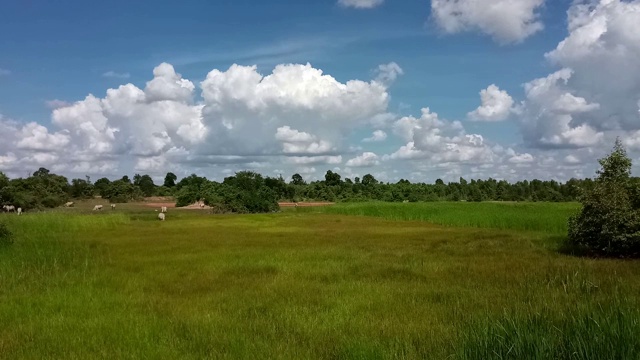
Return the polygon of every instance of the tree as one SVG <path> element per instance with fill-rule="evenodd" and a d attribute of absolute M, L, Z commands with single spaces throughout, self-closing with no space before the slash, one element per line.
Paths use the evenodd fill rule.
<path fill-rule="evenodd" d="M 601 168 L 597 173 L 598 175 L 592 188 L 582 196 L 582 211 L 569 219 L 568 242 L 572 245 L 582 247 L 596 254 L 609 256 L 632 257 L 640 257 L 640 208 L 636 200 L 637 189 L 630 176 L 632 163 L 619 139 L 617 139 L 611 154 L 599 161 Z"/>
<path fill-rule="evenodd" d="M 292 178 L 291 184 L 294 185 L 306 185 L 306 183 L 300 174 L 297 173 L 293 175 Z"/>
<path fill-rule="evenodd" d="M 111 181 L 108 178 L 104 177 L 99 179 L 94 183 L 94 191 L 100 195 L 103 196 L 103 192 L 105 188 L 109 185 Z"/>
<path fill-rule="evenodd" d="M 328 186 L 336 186 L 341 184 L 341 176 L 337 173 L 332 172 L 334 171 L 328 170 L 325 175 L 325 184 Z"/>
<path fill-rule="evenodd" d="M 378 184 L 378 180 L 372 175 L 371 174 L 367 174 L 365 175 L 364 175 L 361 181 L 363 186 L 370 186 Z"/>
<path fill-rule="evenodd" d="M 155 185 L 152 178 L 148 175 L 142 175 L 136 174 L 134 177 L 134 185 L 139 187 L 145 197 L 154 196 L 156 186 Z"/>
<path fill-rule="evenodd" d="M 177 177 L 174 173 L 170 172 L 168 172 L 165 177 L 164 180 L 163 186 L 170 188 L 174 187 L 176 184 Z"/>

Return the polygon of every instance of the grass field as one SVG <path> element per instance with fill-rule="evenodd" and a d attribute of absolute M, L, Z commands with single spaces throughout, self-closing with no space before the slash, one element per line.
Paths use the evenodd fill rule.
<path fill-rule="evenodd" d="M 173 359 L 636 359 L 640 353 L 640 262 L 581 258 L 559 254 L 551 244 L 559 240 L 567 216 L 577 208 L 572 204 L 433 204 L 359 204 L 265 215 L 213 216 L 197 210 L 171 210 L 165 222 L 157 221 L 155 211 L 131 206 L 95 214 L 76 213 L 72 210 L 21 216 L 0 216 L 17 236 L 13 245 L 0 248 L 0 359 L 86 359 L 90 358 L 127 359 L 136 358 Z"/>

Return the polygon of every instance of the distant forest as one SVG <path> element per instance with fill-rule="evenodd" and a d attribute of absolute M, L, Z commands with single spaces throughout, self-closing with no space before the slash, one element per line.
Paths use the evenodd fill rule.
<path fill-rule="evenodd" d="M 295 174 L 288 181 L 281 177 L 266 177 L 254 172 L 243 171 L 226 178 L 221 182 L 212 181 L 194 174 L 179 180 L 175 174 L 168 172 L 162 184 L 155 184 L 151 176 L 136 174 L 132 179 L 126 176 L 114 181 L 104 178 L 92 182 L 90 178 L 69 180 L 63 176 L 54 174 L 43 167 L 27 178 L 10 179 L 0 171 L 0 205 L 11 204 L 27 210 L 57 207 L 72 199 L 85 199 L 99 196 L 114 203 L 123 203 L 151 196 L 175 196 L 177 206 L 185 206 L 201 200 L 210 205 L 216 205 L 221 211 L 242 212 L 260 212 L 276 210 L 278 201 L 319 201 L 342 202 L 380 201 L 393 202 L 446 201 L 543 201 L 560 202 L 577 201 L 581 193 L 593 186 L 593 179 L 571 179 L 566 182 L 531 180 L 512 183 L 502 180 L 468 180 L 461 178 L 456 182 L 445 182 L 439 179 L 432 184 L 424 183 L 413 183 L 408 180 L 401 180 L 396 183 L 382 183 L 369 174 L 351 179 L 330 170 L 326 172 L 324 180 L 308 182 L 299 174 Z M 640 188 L 640 177 L 631 179 Z"/>

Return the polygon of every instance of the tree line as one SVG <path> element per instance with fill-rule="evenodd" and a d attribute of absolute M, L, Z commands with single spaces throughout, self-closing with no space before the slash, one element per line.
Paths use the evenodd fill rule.
<path fill-rule="evenodd" d="M 571 179 L 565 182 L 535 180 L 512 182 L 493 179 L 481 180 L 460 178 L 457 182 L 445 182 L 438 178 L 435 183 L 413 182 L 403 179 L 395 183 L 381 182 L 369 173 L 362 177 L 344 178 L 337 172 L 327 171 L 323 180 L 306 182 L 300 174 L 294 174 L 288 182 L 283 177 L 266 177 L 252 171 L 241 171 L 218 182 L 193 174 L 179 180 L 175 173 L 167 173 L 162 184 L 155 184 L 150 175 L 135 174 L 132 179 L 126 176 L 116 180 L 102 178 L 92 182 L 89 177 L 69 180 L 63 176 L 52 173 L 47 168 L 40 168 L 27 178 L 10 179 L 0 171 L 0 203 L 19 206 L 26 210 L 57 207 L 72 199 L 86 199 L 99 196 L 113 203 L 124 203 L 152 196 L 174 196 L 178 206 L 185 206 L 201 200 L 208 204 L 217 205 L 221 211 L 246 212 L 270 211 L 276 209 L 278 201 L 319 201 L 342 202 L 376 201 L 397 202 L 442 201 L 549 201 L 558 202 L 577 201 L 581 193 L 592 188 L 595 183 L 593 179 Z M 632 184 L 640 185 L 640 178 L 629 178 Z"/>

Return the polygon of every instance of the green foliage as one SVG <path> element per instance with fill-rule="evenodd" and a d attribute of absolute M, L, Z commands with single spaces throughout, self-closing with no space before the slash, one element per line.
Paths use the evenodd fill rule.
<path fill-rule="evenodd" d="M 13 233 L 11 232 L 6 224 L 0 222 L 0 248 L 13 244 Z"/>
<path fill-rule="evenodd" d="M 86 179 L 72 179 L 71 185 L 69 191 L 70 196 L 75 199 L 92 198 L 94 191 L 94 187 L 91 183 L 88 175 Z"/>
<path fill-rule="evenodd" d="M 177 177 L 174 173 L 170 172 L 168 172 L 165 177 L 164 180 L 163 186 L 170 188 L 174 187 L 176 184 Z"/>
<path fill-rule="evenodd" d="M 286 185 L 282 179 L 277 179 L 263 178 L 260 174 L 249 171 L 242 171 L 235 174 L 235 176 L 225 178 L 221 189 L 220 196 L 222 202 L 231 212 L 242 213 L 263 213 L 275 211 L 279 209 L 278 201 L 279 197 L 276 189 Z M 267 186 L 267 182 L 271 183 L 272 187 Z"/>
<path fill-rule="evenodd" d="M 609 256 L 632 257 L 640 257 L 640 210 L 637 183 L 630 178 L 632 163 L 618 138 L 611 154 L 599 161 L 602 168 L 598 172 L 598 176 L 592 188 L 581 197 L 582 207 L 580 212 L 569 220 L 568 240 L 570 245 L 585 249 L 594 254 Z"/>
<path fill-rule="evenodd" d="M 134 179 L 133 185 L 139 187 L 144 197 L 149 197 L 155 195 L 156 187 L 152 179 L 149 175 L 145 175 L 135 174 Z"/>
<path fill-rule="evenodd" d="M 32 176 L 25 179 L 12 179 L 8 181 L 4 175 L 0 176 L 0 202 L 3 204 L 10 204 L 27 210 L 35 208 L 54 207 L 61 205 L 68 199 L 69 193 L 69 184 L 67 178 L 52 173 L 48 170 L 44 168 L 40 168 Z"/>
<path fill-rule="evenodd" d="M 108 187 L 111 182 L 108 178 L 102 178 L 97 180 L 94 184 L 94 189 L 97 194 L 103 196 L 103 191 Z"/>
<path fill-rule="evenodd" d="M 131 183 L 121 179 L 111 182 L 105 186 L 102 192 L 102 197 L 108 200 L 112 203 L 124 203 L 142 198 L 144 194 L 142 192 L 138 186 L 136 186 Z"/>

